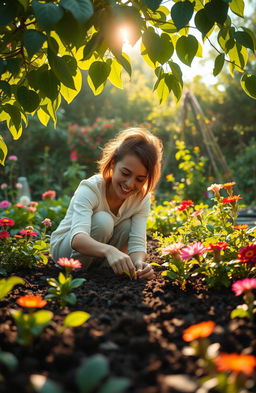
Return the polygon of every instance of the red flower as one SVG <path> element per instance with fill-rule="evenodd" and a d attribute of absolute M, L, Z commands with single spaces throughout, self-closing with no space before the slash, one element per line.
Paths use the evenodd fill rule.
<path fill-rule="evenodd" d="M 22 235 L 31 236 L 31 237 L 39 235 L 37 234 L 39 233 L 32 231 L 34 230 L 28 229 L 24 229 L 18 232 Z"/>
<path fill-rule="evenodd" d="M 1 219 L 0 220 L 0 226 L 13 226 L 15 223 L 15 221 L 9 218 L 3 218 Z"/>
<path fill-rule="evenodd" d="M 76 150 L 72 150 L 70 155 L 70 159 L 73 161 L 77 161 L 78 159 L 77 151 Z"/>
<path fill-rule="evenodd" d="M 26 295 L 21 297 L 16 301 L 20 306 L 30 308 L 40 308 L 44 307 L 47 303 L 46 299 L 45 301 L 41 296 L 30 295 Z"/>
<path fill-rule="evenodd" d="M 53 200 L 54 199 L 56 195 L 56 191 L 52 190 L 49 190 L 47 191 L 42 194 L 42 198 L 43 200 L 45 199 L 49 199 Z"/>
<path fill-rule="evenodd" d="M 194 206 L 194 202 L 191 200 L 184 200 L 186 201 L 182 201 L 181 200 L 180 205 L 178 208 L 179 211 L 182 211 L 186 209 L 191 206 Z"/>
<path fill-rule="evenodd" d="M 256 244 L 247 246 L 241 248 L 238 254 L 238 259 L 241 261 L 239 262 L 248 263 L 256 264 Z"/>
<path fill-rule="evenodd" d="M 231 204 L 236 202 L 240 199 L 244 199 L 241 197 L 239 196 L 241 195 L 237 195 L 233 196 L 229 196 L 222 199 L 222 203 L 227 204 L 227 203 L 231 203 Z"/>
<path fill-rule="evenodd" d="M 7 238 L 9 238 L 10 237 L 10 233 L 6 231 L 1 231 L 0 234 L 0 239 Z"/>
<path fill-rule="evenodd" d="M 27 206 L 24 204 L 16 203 L 14 206 L 18 208 L 24 208 Z"/>

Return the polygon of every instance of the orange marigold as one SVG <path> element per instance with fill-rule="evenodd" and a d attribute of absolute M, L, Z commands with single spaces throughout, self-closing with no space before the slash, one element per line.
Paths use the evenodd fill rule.
<path fill-rule="evenodd" d="M 240 354 L 232 353 L 231 354 L 225 353 L 220 353 L 214 360 L 218 370 L 221 371 L 232 371 L 236 373 L 242 372 L 248 375 L 252 374 L 256 365 L 256 357 L 251 355 Z"/>
<path fill-rule="evenodd" d="M 222 188 L 226 189 L 230 189 L 237 183 L 235 182 L 227 182 L 229 183 L 222 184 Z"/>
<path fill-rule="evenodd" d="M 48 302 L 41 297 L 42 296 L 32 295 L 24 295 L 26 296 L 22 296 L 16 301 L 20 306 L 30 308 L 40 308 L 44 307 L 47 303 Z"/>
<path fill-rule="evenodd" d="M 243 199 L 243 198 L 239 196 L 241 195 L 235 195 L 233 196 L 229 196 L 222 199 L 222 203 L 226 204 L 229 203 L 234 203 L 238 201 L 239 199 Z"/>
<path fill-rule="evenodd" d="M 189 342 L 201 337 L 208 337 L 213 331 L 216 325 L 215 322 L 211 321 L 205 321 L 200 323 L 192 325 L 183 331 L 183 335 L 182 337 L 184 341 Z"/>
<path fill-rule="evenodd" d="M 248 228 L 248 225 L 246 224 L 242 224 L 234 226 L 234 229 L 239 230 L 244 230 Z"/>

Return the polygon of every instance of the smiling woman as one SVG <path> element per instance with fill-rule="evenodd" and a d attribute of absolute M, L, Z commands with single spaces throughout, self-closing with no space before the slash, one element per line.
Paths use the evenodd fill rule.
<path fill-rule="evenodd" d="M 71 201 L 65 217 L 51 237 L 52 254 L 55 261 L 62 257 L 79 259 L 86 267 L 110 267 L 117 274 L 129 273 L 132 278 L 152 278 L 154 274 L 152 266 L 146 263 L 146 223 L 150 207 L 150 192 L 155 188 L 160 176 L 162 153 L 162 146 L 160 140 L 149 132 L 138 128 L 131 128 L 120 133 L 105 146 L 102 152 L 102 156 L 98 164 L 100 173 L 82 181 L 76 191 Z"/>

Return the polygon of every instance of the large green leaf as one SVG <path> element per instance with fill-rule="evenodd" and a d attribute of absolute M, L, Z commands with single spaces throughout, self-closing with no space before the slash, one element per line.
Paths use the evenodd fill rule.
<path fill-rule="evenodd" d="M 89 69 L 88 74 L 91 79 L 96 90 L 101 85 L 106 81 L 109 75 L 111 70 L 111 66 L 108 63 L 100 61 L 95 61 L 97 62 L 93 62 Z"/>
<path fill-rule="evenodd" d="M 198 11 L 195 16 L 195 24 L 197 28 L 202 34 L 204 36 L 208 35 L 207 34 L 212 28 L 214 24 L 213 20 L 209 18 L 209 17 L 205 9 L 202 9 Z"/>
<path fill-rule="evenodd" d="M 221 0 L 212 0 L 204 6 L 206 7 L 204 8 L 207 14 L 209 19 L 210 19 L 214 22 L 216 22 L 223 25 L 227 18 L 228 8 L 229 8 L 227 4 Z"/>
<path fill-rule="evenodd" d="M 170 36 L 166 33 L 164 33 L 160 36 L 154 32 L 153 28 L 148 28 L 143 35 L 142 40 L 145 47 L 147 53 L 150 59 L 154 64 L 158 62 L 162 64 L 166 63 L 170 58 L 172 56 L 174 49 Z"/>
<path fill-rule="evenodd" d="M 0 81 L 0 90 L 4 92 L 4 94 L 8 96 L 9 98 L 11 95 L 11 87 L 9 83 L 5 81 Z"/>
<path fill-rule="evenodd" d="M 22 60 L 20 57 L 16 57 L 14 58 L 10 58 L 6 60 L 6 69 L 12 73 L 14 75 L 18 74 L 20 70 L 20 67 Z"/>
<path fill-rule="evenodd" d="M 194 8 L 194 4 L 187 0 L 183 1 L 185 2 L 179 2 L 173 5 L 173 6 L 171 10 L 171 15 L 174 23 L 178 30 L 179 30 L 188 24 L 193 14 Z"/>
<path fill-rule="evenodd" d="M 47 3 L 40 3 L 36 0 L 32 0 L 32 6 L 37 20 L 41 27 L 46 30 L 51 30 L 56 23 L 62 18 L 64 14 L 64 10 L 63 9 L 59 4 Z"/>
<path fill-rule="evenodd" d="M 17 97 L 18 101 L 25 111 L 30 113 L 34 111 L 39 105 L 40 101 L 38 94 L 34 91 L 29 89 L 24 86 L 20 86 L 17 90 Z"/>
<path fill-rule="evenodd" d="M 21 114 L 19 110 L 15 105 L 7 104 L 3 106 L 3 110 L 10 115 L 12 121 L 16 129 L 16 131 L 18 131 L 20 127 L 21 123 Z"/>
<path fill-rule="evenodd" d="M 177 40 L 176 47 L 176 51 L 179 58 L 183 63 L 189 66 L 191 66 L 191 64 L 197 52 L 198 48 L 198 43 L 197 39 L 193 36 L 191 35 L 187 35 L 189 36 L 182 36 Z"/>
<path fill-rule="evenodd" d="M 93 14 L 93 8 L 92 4 L 90 0 L 61 0 L 60 5 L 64 8 L 72 13 L 75 19 L 82 23 L 87 21 Z"/>
<path fill-rule="evenodd" d="M 234 37 L 237 42 L 243 46 L 252 50 L 253 52 L 254 50 L 254 43 L 252 38 L 250 34 L 249 34 L 245 31 L 237 31 L 234 33 Z"/>
<path fill-rule="evenodd" d="M 28 55 L 32 57 L 35 53 L 37 53 L 42 46 L 46 39 L 47 38 L 45 34 L 44 34 L 39 31 L 32 29 L 28 29 L 30 30 L 26 30 L 23 35 L 23 40 L 25 48 L 27 49 Z"/>
<path fill-rule="evenodd" d="M 250 96 L 251 98 L 256 99 L 256 77 L 255 75 L 245 74 L 242 77 L 240 82 L 243 89 L 246 93 L 246 94 Z"/>
<path fill-rule="evenodd" d="M 232 0 L 229 5 L 230 8 L 232 12 L 239 16 L 243 17 L 244 15 L 244 0 Z"/>
<path fill-rule="evenodd" d="M 159 7 L 163 0 L 143 0 L 143 1 L 146 5 L 149 8 L 153 11 L 156 11 Z"/>
<path fill-rule="evenodd" d="M 76 373 L 76 382 L 78 386 L 81 393 L 88 393 L 92 392 L 94 388 L 98 385 L 101 380 L 108 375 L 109 371 L 109 367 L 107 359 L 102 355 L 94 355 L 94 356 L 84 361 L 78 369 Z"/>
<path fill-rule="evenodd" d="M 117 54 L 119 53 L 114 53 L 115 56 L 119 64 L 122 65 L 122 66 L 129 75 L 131 78 L 132 70 L 132 69 L 129 57 L 126 53 Z"/>
<path fill-rule="evenodd" d="M 66 62 L 62 57 L 58 56 L 55 55 L 53 51 L 51 51 L 48 47 L 48 59 L 52 70 L 57 78 L 66 86 L 72 89 L 75 89 L 72 73 L 70 70 L 70 68 Z"/>
<path fill-rule="evenodd" d="M 3 166 L 4 165 L 8 150 L 6 143 L 4 141 L 2 136 L 0 134 L 0 149 L 2 152 L 1 159 L 0 157 L 0 162 Z"/>
<path fill-rule="evenodd" d="M 38 85 L 40 92 L 41 93 L 43 97 L 48 97 L 52 100 L 53 100 L 57 97 L 59 90 L 58 92 L 59 86 L 59 82 L 52 70 L 47 70 L 40 73 L 39 72 L 38 79 Z"/>
<path fill-rule="evenodd" d="M 172 91 L 175 97 L 177 102 L 180 100 L 182 92 L 182 86 L 179 81 L 173 74 L 169 73 L 165 75 L 165 82 L 170 91 Z"/>
<path fill-rule="evenodd" d="M 213 72 L 213 75 L 216 76 L 220 73 L 223 67 L 225 59 L 225 55 L 222 53 L 218 55 L 215 60 Z"/>

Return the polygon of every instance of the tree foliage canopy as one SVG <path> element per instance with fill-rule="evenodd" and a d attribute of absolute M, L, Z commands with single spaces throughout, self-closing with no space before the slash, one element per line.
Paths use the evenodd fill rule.
<path fill-rule="evenodd" d="M 212 74 L 219 75 L 226 61 L 232 76 L 236 70 L 241 73 L 241 87 L 250 96 L 256 99 L 256 76 L 246 71 L 249 50 L 255 54 L 256 38 L 253 31 L 243 26 L 244 0 L 175 0 L 167 2 L 169 9 L 158 0 L 0 0 L 0 115 L 14 139 L 18 139 L 28 122 L 28 114 L 37 115 L 41 123 L 46 126 L 51 118 L 56 125 L 56 112 L 63 97 L 69 104 L 79 92 L 82 84 L 81 70 L 88 70 L 88 84 L 95 95 L 100 94 L 108 80 L 118 88 L 122 88 L 121 74 L 123 70 L 131 76 L 132 68 L 129 57 L 123 50 L 123 39 L 119 29 L 129 30 L 129 41 L 133 45 L 141 38 L 141 55 L 149 66 L 155 70 L 156 80 L 154 88 L 161 102 L 165 101 L 171 92 L 178 102 L 181 96 L 183 87 L 182 72 L 177 62 L 176 58 L 190 67 L 195 57 L 202 56 L 202 48 L 205 41 L 209 41 L 217 51 Z M 4 138 L 0 134 L 0 162 L 4 164 L 7 148 Z M 241 26 L 235 26 L 232 19 L 235 15 L 241 17 Z"/>

